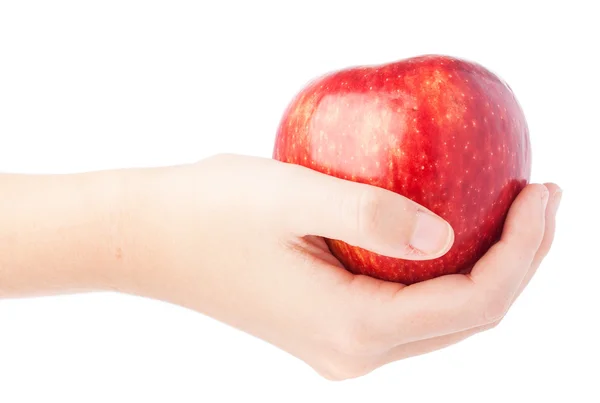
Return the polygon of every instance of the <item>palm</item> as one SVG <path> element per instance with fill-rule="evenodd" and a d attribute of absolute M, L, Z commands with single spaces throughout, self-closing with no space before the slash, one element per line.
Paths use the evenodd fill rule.
<path fill-rule="evenodd" d="M 469 274 L 448 275 L 407 286 L 348 272 L 332 254 L 323 238 L 312 236 L 299 237 L 292 245 L 302 262 L 311 267 L 318 275 L 319 289 L 342 297 L 343 301 L 338 305 L 340 317 L 351 312 L 355 321 L 347 327 L 349 335 L 339 347 L 334 347 L 336 358 L 347 372 L 342 377 L 360 375 L 387 363 L 447 347 L 486 329 L 496 326 L 528 283 L 549 250 L 554 236 L 554 211 L 541 211 L 534 198 L 540 194 L 534 188 L 541 185 L 530 185 L 521 194 L 512 207 L 505 225 L 501 240 L 482 257 Z M 557 189 L 557 185 L 547 184 L 548 192 L 552 195 Z"/>

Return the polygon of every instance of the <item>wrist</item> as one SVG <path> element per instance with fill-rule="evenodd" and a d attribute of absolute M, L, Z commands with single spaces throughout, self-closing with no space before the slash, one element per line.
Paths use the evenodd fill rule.
<path fill-rule="evenodd" d="M 190 165 L 162 167 L 124 170 L 120 174 L 121 191 L 120 196 L 120 210 L 116 215 L 117 238 L 114 246 L 115 258 L 111 270 L 114 289 L 121 292 L 161 299 L 168 299 L 166 293 L 173 292 L 176 280 L 172 274 L 185 260 L 180 251 L 181 244 L 194 239 L 198 234 L 195 227 L 190 224 L 194 212 L 202 209 L 194 195 L 194 185 L 191 181 Z"/>

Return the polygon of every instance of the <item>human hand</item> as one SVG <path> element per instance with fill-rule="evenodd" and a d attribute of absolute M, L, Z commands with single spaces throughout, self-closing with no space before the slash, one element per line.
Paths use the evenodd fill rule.
<path fill-rule="evenodd" d="M 123 291 L 147 296 L 189 307 L 265 340 L 301 359 L 326 378 L 338 380 L 361 376 L 385 364 L 445 347 L 497 325 L 532 277 L 549 250 L 554 236 L 555 216 L 561 192 L 555 184 L 530 184 L 522 191 L 511 208 L 501 238 L 475 266 L 470 274 L 450 275 L 407 286 L 351 274 L 331 255 L 322 237 L 336 238 L 378 253 L 408 259 L 424 259 L 440 256 L 450 248 L 453 239 L 450 227 L 437 216 L 417 222 L 427 210 L 401 196 L 382 189 L 338 179 L 298 166 L 267 159 L 221 154 L 192 165 L 143 174 L 142 187 L 130 194 L 131 212 L 124 222 L 124 245 L 143 245 L 144 264 L 122 274 L 120 286 Z M 418 248 L 427 255 L 412 253 Z"/>

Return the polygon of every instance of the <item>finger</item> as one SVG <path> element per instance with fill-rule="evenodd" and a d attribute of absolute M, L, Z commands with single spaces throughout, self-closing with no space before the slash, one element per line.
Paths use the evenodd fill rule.
<path fill-rule="evenodd" d="M 454 237 L 453 230 L 447 222 L 427 209 L 398 194 L 375 186 L 344 180 L 296 165 L 290 164 L 291 176 L 289 180 L 293 185 L 285 197 L 288 210 L 282 212 L 292 231 L 302 235 L 315 235 L 338 240 L 387 256 L 417 260 L 436 258 L 446 253 L 452 244 Z"/>
<path fill-rule="evenodd" d="M 529 271 L 534 258 L 542 242 L 545 231 L 545 214 L 550 192 L 543 184 L 529 185 L 522 194 L 520 200 L 516 201 L 515 208 L 510 210 L 500 241 L 492 247 L 467 276 L 471 279 L 477 289 L 480 301 L 488 305 L 488 316 L 493 320 L 497 320 L 504 315 L 510 306 L 523 280 Z"/>
<path fill-rule="evenodd" d="M 435 337 L 430 339 L 422 340 L 396 346 L 386 353 L 379 357 L 379 361 L 378 366 L 382 366 L 394 362 L 443 349 L 465 340 L 479 333 L 486 331 L 495 327 L 497 323 L 492 323 L 485 325 L 476 327 L 462 331 L 442 336 Z"/>
<path fill-rule="evenodd" d="M 550 250 L 554 239 L 556 220 L 556 214 L 559 207 L 562 194 L 562 190 L 555 184 L 549 183 L 544 185 L 548 188 L 550 195 L 551 195 L 546 209 L 545 218 L 545 230 L 543 238 L 539 248 L 534 258 L 531 266 L 520 286 L 513 300 L 516 300 L 527 286 L 536 272 L 544 258 L 546 257 Z"/>
<path fill-rule="evenodd" d="M 544 231 L 545 198 L 547 200 L 547 189 L 542 185 L 529 185 L 518 196 L 509 211 L 500 241 L 492 247 L 476 265 L 470 275 L 449 275 L 401 288 L 392 299 L 388 309 L 379 308 L 369 312 L 371 328 L 381 332 L 388 342 L 398 344 L 440 336 L 495 322 L 503 316 L 512 298 L 525 275 L 540 244 Z"/>

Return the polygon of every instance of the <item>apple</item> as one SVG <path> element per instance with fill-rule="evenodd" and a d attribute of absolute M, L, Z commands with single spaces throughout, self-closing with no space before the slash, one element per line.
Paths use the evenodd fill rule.
<path fill-rule="evenodd" d="M 299 165 L 343 179 L 377 186 L 400 194 L 426 207 L 449 222 L 455 233 L 455 242 L 447 254 L 435 259 L 415 261 L 386 257 L 336 239 L 326 239 L 330 252 L 351 272 L 389 281 L 410 284 L 449 274 L 469 272 L 474 264 L 499 239 L 509 206 L 530 180 L 531 158 L 529 133 L 524 114 L 512 90 L 501 78 L 477 63 L 445 55 L 424 55 L 384 64 L 357 66 L 325 74 L 308 83 L 295 97 L 288 106 L 278 127 L 273 154 L 273 159 Z"/>

